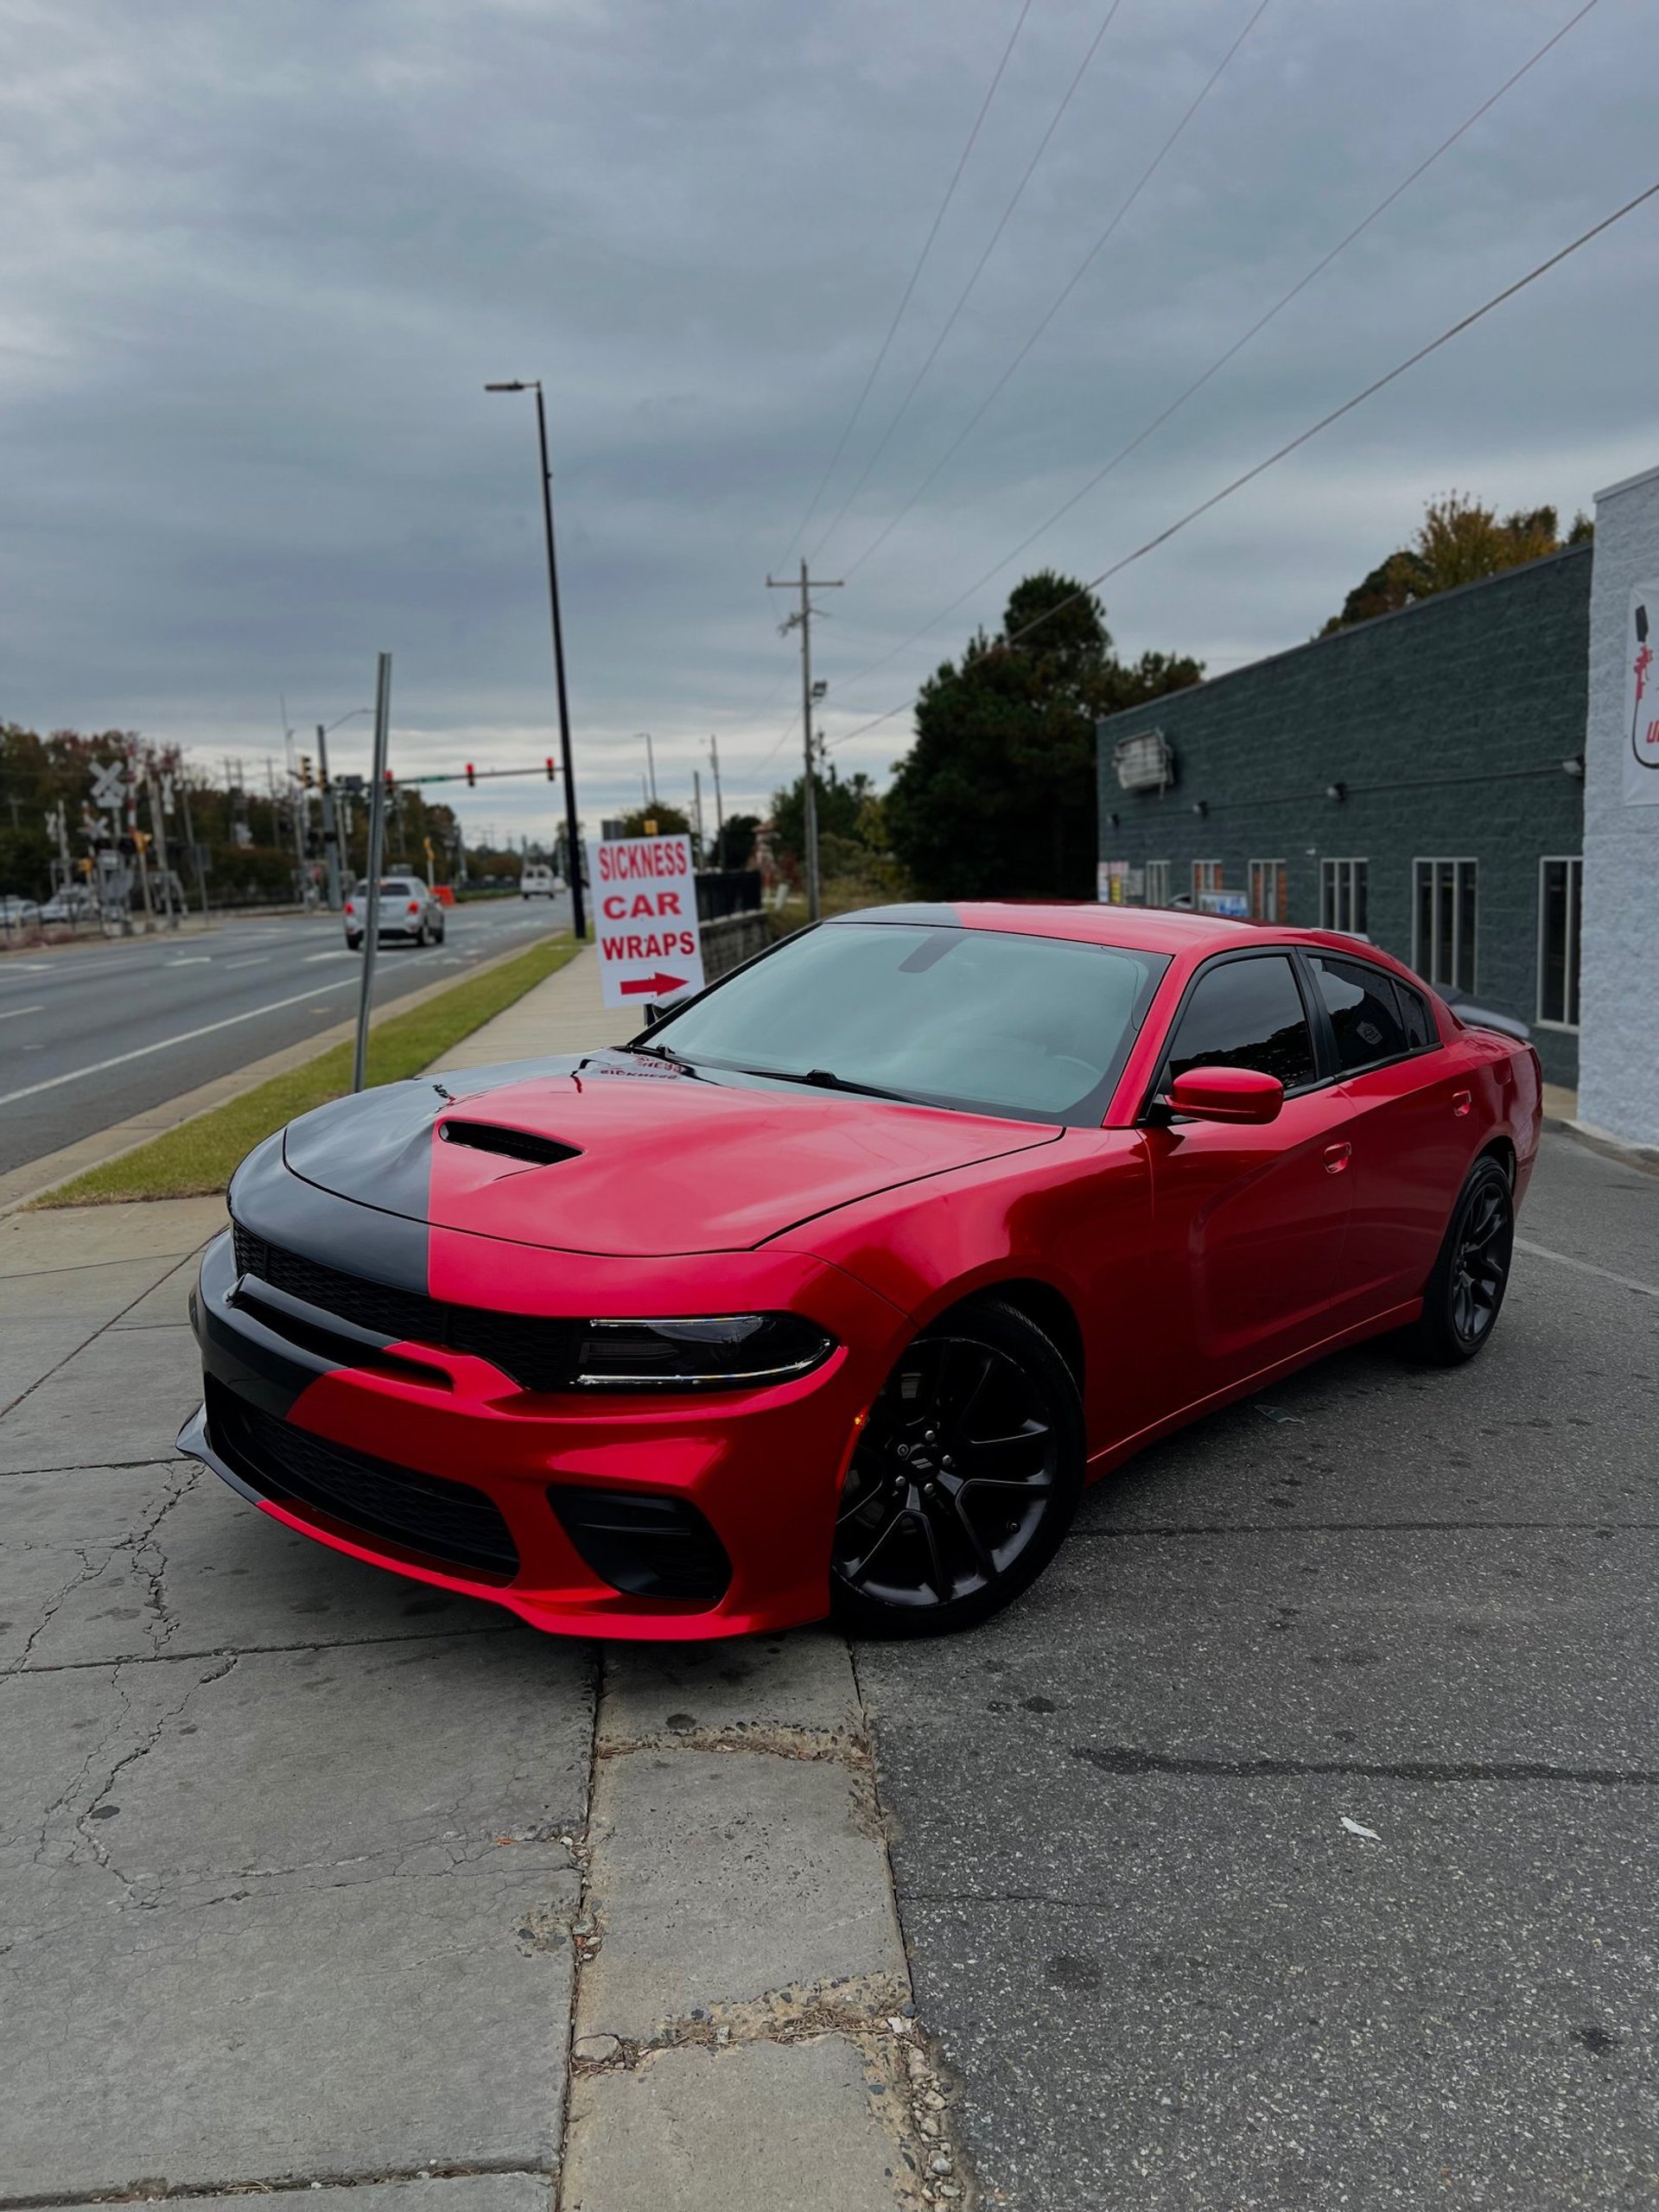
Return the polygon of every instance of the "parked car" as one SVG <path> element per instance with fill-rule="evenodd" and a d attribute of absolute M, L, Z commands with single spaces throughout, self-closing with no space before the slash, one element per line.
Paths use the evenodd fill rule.
<path fill-rule="evenodd" d="M 1541 1129 L 1541 1069 L 1530 1046 L 1461 1020 L 1397 960 L 1337 934 L 1109 906 L 932 905 L 874 909 L 798 933 L 665 1015 L 630 1046 L 385 1086 L 325 1105 L 256 1148 L 230 1185 L 231 1229 L 207 1249 L 194 1308 L 206 1395 L 179 1443 L 276 1517 L 331 1546 L 568 1633 L 696 1638 L 779 1629 L 832 1612 L 862 1634 L 930 1633 L 980 1622 L 1029 1586 L 1061 1542 L 1084 1488 L 1165 1433 L 1339 1348 L 1397 1333 L 1414 1357 L 1452 1367 L 1480 1353 L 1497 1323 Z"/>
<path fill-rule="evenodd" d="M 41 920 L 41 909 L 35 902 L 13 894 L 0 895 L 0 926 L 9 929 L 33 927 Z"/>
<path fill-rule="evenodd" d="M 446 927 L 444 906 L 427 881 L 416 876 L 401 874 L 381 878 L 379 887 L 378 941 L 410 941 L 418 945 L 443 943 Z M 343 907 L 346 944 L 352 950 L 361 949 L 367 926 L 369 884 L 361 879 L 347 895 Z"/>
<path fill-rule="evenodd" d="M 520 880 L 520 896 L 525 899 L 540 896 L 553 898 L 565 887 L 550 866 L 536 863 L 526 863 L 523 868 Z"/>
<path fill-rule="evenodd" d="M 82 887 L 70 886 L 58 892 L 41 908 L 41 918 L 44 922 L 59 924 L 94 918 L 98 912 L 97 903 L 90 891 Z"/>

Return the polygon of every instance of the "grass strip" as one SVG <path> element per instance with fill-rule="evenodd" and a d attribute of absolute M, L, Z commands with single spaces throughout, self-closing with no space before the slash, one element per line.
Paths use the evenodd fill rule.
<path fill-rule="evenodd" d="M 353 1047 L 348 1040 L 46 1193 L 33 1203 L 41 1209 L 213 1194 L 223 1191 L 237 1165 L 255 1145 L 298 1116 L 350 1090 Z M 388 1016 L 371 1029 L 367 1081 L 376 1086 L 416 1075 L 570 960 L 578 948 L 569 937 L 538 944 L 477 978 L 465 978 L 414 1008 Z"/>

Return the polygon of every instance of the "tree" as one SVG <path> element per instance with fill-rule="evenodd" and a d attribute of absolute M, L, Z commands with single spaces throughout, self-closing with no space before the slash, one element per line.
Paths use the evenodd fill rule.
<path fill-rule="evenodd" d="M 1565 540 L 1560 537 L 1557 509 L 1548 505 L 1499 518 L 1496 511 L 1454 490 L 1429 503 L 1411 544 L 1389 555 L 1349 593 L 1340 613 L 1327 622 L 1320 634 L 1328 634 L 1419 602 L 1425 598 L 1497 574 L 1592 537 L 1594 525 L 1580 512 Z"/>
<path fill-rule="evenodd" d="M 862 810 L 874 795 L 871 777 L 861 770 L 842 779 L 832 762 L 824 772 L 815 776 L 817 825 L 821 844 L 827 836 L 861 843 L 860 825 Z M 804 862 L 805 849 L 804 821 L 804 773 L 791 785 L 772 794 L 774 853 Z"/>
<path fill-rule="evenodd" d="M 751 814 L 738 813 L 725 818 L 718 836 L 711 847 L 711 865 L 715 868 L 741 870 L 748 867 L 753 849 L 756 833 L 760 826 L 760 817 Z"/>
<path fill-rule="evenodd" d="M 1023 581 L 1011 594 L 998 636 L 975 635 L 957 664 L 945 662 L 923 688 L 917 705 L 915 741 L 882 803 L 891 850 L 920 894 L 944 898 L 1009 895 L 1088 896 L 1093 892 L 1096 863 L 1096 721 L 1199 681 L 1202 664 L 1187 657 L 1149 652 L 1130 665 L 1117 659 L 1099 600 L 1071 578 L 1046 570 Z"/>
<path fill-rule="evenodd" d="M 661 801 L 649 804 L 621 817 L 619 835 L 624 837 L 639 837 L 653 835 L 663 836 L 690 833 L 691 825 L 689 817 L 681 808 Z"/>

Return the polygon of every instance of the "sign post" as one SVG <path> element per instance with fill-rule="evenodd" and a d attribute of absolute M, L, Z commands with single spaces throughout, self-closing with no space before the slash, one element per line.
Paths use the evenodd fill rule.
<path fill-rule="evenodd" d="M 367 861 L 367 910 L 363 935 L 363 965 L 353 1060 L 353 1092 L 361 1091 L 366 1082 L 367 1047 L 380 914 L 380 874 L 383 862 L 385 788 L 389 732 L 391 655 L 384 652 L 378 655 L 373 741 L 373 770 Z"/>
<path fill-rule="evenodd" d="M 594 906 L 603 1003 L 607 1007 L 632 1008 L 643 1014 L 646 1005 L 701 991 L 704 982 L 690 838 L 682 835 L 596 841 L 588 846 L 589 878 Z"/>

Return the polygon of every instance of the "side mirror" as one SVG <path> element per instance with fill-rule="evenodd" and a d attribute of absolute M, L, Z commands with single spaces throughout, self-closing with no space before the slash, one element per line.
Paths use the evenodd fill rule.
<path fill-rule="evenodd" d="M 1166 1096 L 1173 1112 L 1197 1119 L 1234 1124 L 1260 1125 L 1273 1122 L 1280 1115 L 1284 1101 L 1284 1086 L 1275 1077 L 1254 1070 L 1222 1066 L 1192 1068 L 1177 1077 Z"/>

